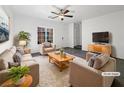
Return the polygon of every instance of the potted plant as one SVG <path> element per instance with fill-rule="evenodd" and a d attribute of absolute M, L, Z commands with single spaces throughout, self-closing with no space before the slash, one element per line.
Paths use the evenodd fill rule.
<path fill-rule="evenodd" d="M 20 41 L 26 41 L 26 47 L 28 45 L 30 40 L 30 35 L 31 37 L 30 33 L 24 31 L 20 31 L 18 35 L 19 42 Z"/>
<path fill-rule="evenodd" d="M 29 67 L 25 66 L 19 66 L 17 67 L 13 67 L 10 69 L 9 70 L 9 77 L 8 75 L 9 79 L 10 80 L 5 81 L 2 86 L 9 87 L 7 86 L 12 86 L 10 87 L 15 86 L 26 87 L 31 85 L 32 81 L 32 77 L 28 74 L 30 70 Z"/>
<path fill-rule="evenodd" d="M 60 51 L 60 56 L 63 57 L 64 51 L 63 47 L 62 49 L 61 47 L 59 51 Z"/>

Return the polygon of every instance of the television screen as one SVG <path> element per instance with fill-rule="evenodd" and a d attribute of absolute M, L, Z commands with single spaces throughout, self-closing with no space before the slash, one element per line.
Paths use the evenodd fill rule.
<path fill-rule="evenodd" d="M 92 34 L 92 38 L 93 42 L 102 43 L 109 43 L 109 32 L 95 32 Z"/>

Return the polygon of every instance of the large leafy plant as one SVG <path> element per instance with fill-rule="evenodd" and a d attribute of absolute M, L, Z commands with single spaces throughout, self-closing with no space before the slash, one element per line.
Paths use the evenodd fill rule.
<path fill-rule="evenodd" d="M 20 31 L 18 35 L 18 37 L 19 41 L 24 40 L 28 43 L 26 44 L 28 44 L 30 40 L 30 35 L 31 37 L 30 33 L 24 31 Z"/>
<path fill-rule="evenodd" d="M 30 70 L 29 67 L 25 66 L 20 66 L 18 67 L 13 67 L 10 69 L 9 70 L 9 78 L 13 80 L 15 83 L 19 81 L 22 77 L 28 74 Z"/>

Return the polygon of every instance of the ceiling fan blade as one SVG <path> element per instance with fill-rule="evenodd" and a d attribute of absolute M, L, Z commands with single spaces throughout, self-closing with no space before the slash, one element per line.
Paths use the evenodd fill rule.
<path fill-rule="evenodd" d="M 63 9 L 63 11 L 67 10 L 68 7 L 70 7 L 70 5 L 66 5 Z"/>
<path fill-rule="evenodd" d="M 65 14 L 71 11 L 68 10 L 65 10 L 64 13 Z"/>
<path fill-rule="evenodd" d="M 54 19 L 58 17 L 58 16 L 53 17 L 51 16 L 47 17 L 53 19 Z"/>
<path fill-rule="evenodd" d="M 63 15 L 66 17 L 71 17 L 72 18 L 74 16 L 70 15 Z"/>
<path fill-rule="evenodd" d="M 57 15 L 59 15 L 59 13 L 54 12 L 50 12 Z"/>

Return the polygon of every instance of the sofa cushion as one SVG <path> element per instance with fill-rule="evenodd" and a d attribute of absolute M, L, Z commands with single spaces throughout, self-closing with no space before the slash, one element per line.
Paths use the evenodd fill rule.
<path fill-rule="evenodd" d="M 93 68 L 98 69 L 102 68 L 109 60 L 110 57 L 109 56 L 105 54 L 100 54 L 102 55 L 97 56 L 94 62 Z"/>
<path fill-rule="evenodd" d="M 34 61 L 36 60 L 32 60 L 28 61 L 25 61 L 21 63 L 21 66 L 30 66 L 35 64 L 39 64 L 36 62 Z"/>
<path fill-rule="evenodd" d="M 3 59 L 0 59 L 0 71 L 3 70 L 7 69 L 6 68 L 6 65 Z"/>
<path fill-rule="evenodd" d="M 97 54 L 93 54 L 92 58 L 91 56 L 90 59 L 88 61 L 88 66 L 93 67 L 94 63 L 94 61 L 95 61 L 97 56 L 99 55 Z"/>
<path fill-rule="evenodd" d="M 32 56 L 30 55 L 32 54 L 24 54 L 22 57 L 22 61 L 26 61 L 33 60 Z"/>
<path fill-rule="evenodd" d="M 73 62 L 79 65 L 84 65 L 88 66 L 88 62 L 84 59 L 83 58 L 75 57 L 73 60 Z"/>

